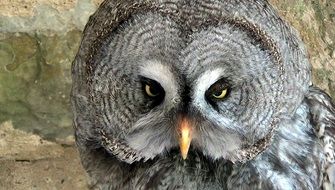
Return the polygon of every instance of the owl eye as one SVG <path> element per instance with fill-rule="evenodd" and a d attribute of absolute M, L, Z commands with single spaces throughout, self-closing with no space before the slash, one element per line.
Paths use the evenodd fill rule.
<path fill-rule="evenodd" d="M 227 97 L 227 96 L 229 92 L 229 85 L 227 80 L 225 79 L 220 79 L 212 85 L 210 87 L 206 92 L 205 95 L 207 100 L 211 102 L 209 103 L 213 103 L 213 101 L 217 101 L 222 100 Z"/>
<path fill-rule="evenodd" d="M 227 94 L 228 89 L 226 88 L 224 89 L 213 93 L 212 96 L 217 99 L 223 99 Z"/>
<path fill-rule="evenodd" d="M 151 88 L 153 87 L 149 84 L 145 84 L 145 91 L 147 95 L 151 97 L 155 97 L 159 95 L 159 91 L 158 93 L 157 88 Z"/>
<path fill-rule="evenodd" d="M 151 100 L 156 104 L 158 104 L 164 99 L 165 93 L 165 92 L 162 86 L 156 81 L 145 77 L 141 77 L 140 79 L 142 84 L 143 89 L 143 93 Z"/>

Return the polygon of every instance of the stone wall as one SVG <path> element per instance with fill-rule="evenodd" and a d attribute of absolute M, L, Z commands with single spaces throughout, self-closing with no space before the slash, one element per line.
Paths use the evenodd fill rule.
<path fill-rule="evenodd" d="M 31 0 L 27 1 L 15 0 L 0 0 L 0 123 L 10 119 L 15 127 L 23 130 L 41 135 L 45 138 L 50 139 L 64 139 L 72 134 L 72 126 L 69 96 L 71 86 L 70 65 L 78 48 L 81 37 L 81 32 L 85 25 L 90 14 L 95 11 L 100 1 L 92 0 Z"/>
<path fill-rule="evenodd" d="M 71 85 L 70 66 L 79 45 L 82 30 L 90 14 L 94 11 L 102 0 L 0 0 L 0 122 L 11 120 L 15 128 L 38 134 L 47 139 L 65 140 L 72 132 L 71 115 L 69 97 Z M 313 68 L 313 79 L 315 84 L 326 90 L 335 97 L 335 8 L 335 0 L 318 0 L 314 1 L 306 0 L 270 0 L 284 18 L 296 28 L 300 33 L 307 46 Z"/>
<path fill-rule="evenodd" d="M 308 0 L 269 0 L 279 11 L 282 16 L 293 26 L 297 29 L 306 45 L 311 63 L 313 68 L 312 72 L 313 74 L 313 80 L 314 84 L 325 90 L 335 99 L 335 0 L 316 0 L 312 1 Z"/>

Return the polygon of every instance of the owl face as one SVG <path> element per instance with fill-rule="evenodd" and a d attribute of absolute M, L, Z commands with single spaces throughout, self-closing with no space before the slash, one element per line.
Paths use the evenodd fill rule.
<path fill-rule="evenodd" d="M 273 129 L 275 118 L 280 117 L 283 109 L 282 91 L 284 83 L 279 79 L 282 75 L 270 45 L 256 37 L 260 35 L 245 23 L 239 25 L 228 22 L 218 23 L 214 26 L 198 25 L 195 29 L 191 27 L 187 28 L 176 19 L 152 13 L 134 15 L 117 28 L 114 34 L 106 40 L 101 49 L 103 56 L 92 76 L 92 102 L 95 112 L 95 123 L 99 130 L 103 131 L 103 140 L 114 143 L 112 150 L 107 142 L 104 147 L 117 157 L 130 163 L 134 161 L 122 158 L 128 154 L 119 154 L 118 147 L 123 147 L 129 151 L 128 155 L 136 155 L 136 159 L 150 159 L 164 155 L 176 147 L 180 149 L 182 157 L 186 159 L 188 151 L 197 151 L 213 159 L 227 159 L 233 161 L 243 160 L 250 149 L 255 149 L 260 142 L 264 142 Z M 263 150 L 259 149 L 254 156 Z"/>

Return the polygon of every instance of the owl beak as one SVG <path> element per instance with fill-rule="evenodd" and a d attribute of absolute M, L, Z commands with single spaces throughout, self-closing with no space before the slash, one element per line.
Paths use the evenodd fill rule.
<path fill-rule="evenodd" d="M 192 138 L 192 133 L 191 135 L 192 129 L 190 123 L 190 121 L 186 118 L 182 118 L 179 128 L 180 132 L 179 142 L 181 154 L 183 159 L 185 160 L 187 157 L 187 156 L 191 142 Z"/>

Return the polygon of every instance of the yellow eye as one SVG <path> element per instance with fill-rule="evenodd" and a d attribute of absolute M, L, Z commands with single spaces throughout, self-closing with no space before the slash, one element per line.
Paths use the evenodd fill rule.
<path fill-rule="evenodd" d="M 226 96 L 227 92 L 227 87 L 226 89 L 222 89 L 224 90 L 217 92 L 219 93 L 213 93 L 212 96 L 217 99 L 222 99 Z"/>
<path fill-rule="evenodd" d="M 151 89 L 153 88 L 149 85 L 147 83 L 145 86 L 145 91 L 147 95 L 151 97 L 155 97 L 156 96 L 160 94 L 158 92 L 154 92 L 156 91 Z"/>

